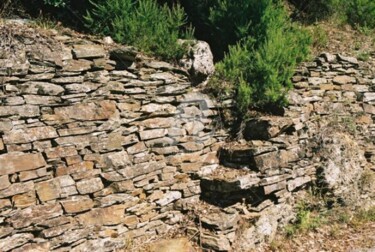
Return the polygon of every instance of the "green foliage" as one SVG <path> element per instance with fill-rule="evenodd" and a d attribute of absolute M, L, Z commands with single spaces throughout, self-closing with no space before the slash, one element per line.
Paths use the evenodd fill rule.
<path fill-rule="evenodd" d="M 162 7 L 154 0 L 141 0 L 137 1 L 131 0 L 108 0 L 103 2 L 99 2 L 92 0 L 93 10 L 87 13 L 85 17 L 86 24 L 94 33 L 101 34 L 110 35 L 117 41 L 135 46 L 147 53 L 159 56 L 165 59 L 174 59 L 182 57 L 184 52 L 183 47 L 176 42 L 180 38 L 192 38 L 192 29 L 189 28 L 185 31 L 182 30 L 186 23 L 186 16 L 184 10 L 179 4 L 170 9 L 165 3 Z"/>
<path fill-rule="evenodd" d="M 347 13 L 348 21 L 354 26 L 367 27 L 371 29 L 375 28 L 375 1 L 373 0 L 352 0 L 348 1 Z"/>
<path fill-rule="evenodd" d="M 365 27 L 372 29 L 375 28 L 375 1 L 371 0 L 349 0 L 345 1 L 339 0 L 289 0 L 295 7 L 294 17 L 302 21 L 313 22 L 325 19 L 331 18 L 332 16 L 341 21 L 344 21 L 349 23 L 354 27 L 361 29 Z"/>
<path fill-rule="evenodd" d="M 247 16 L 253 19 L 246 21 L 239 21 L 236 35 L 239 41 L 236 45 L 229 46 L 229 51 L 221 62 L 217 64 L 216 76 L 218 76 L 226 81 L 233 83 L 233 88 L 237 90 L 237 105 L 242 113 L 246 113 L 248 105 L 256 106 L 264 108 L 268 106 L 284 106 L 287 102 L 285 98 L 286 93 L 292 86 L 290 79 L 292 77 L 296 63 L 301 62 L 308 54 L 308 50 L 311 40 L 308 34 L 299 28 L 291 24 L 286 12 L 278 1 L 266 0 L 246 0 L 247 4 L 253 8 L 247 8 L 252 12 Z M 240 15 L 246 15 L 241 10 Z M 219 12 L 215 10 L 216 16 Z M 213 81 L 218 81 L 214 77 Z M 246 89 L 244 82 L 248 86 Z M 245 95 L 250 97 L 245 99 Z M 224 7 L 228 6 L 222 3 Z"/>
<path fill-rule="evenodd" d="M 315 25 L 317 26 L 313 26 L 311 30 L 311 36 L 313 40 L 312 43 L 313 47 L 316 48 L 320 49 L 324 48 L 328 45 L 329 41 L 328 35 L 326 31 L 319 25 Z"/>
<path fill-rule="evenodd" d="M 67 3 L 67 0 L 43 0 L 46 5 L 50 5 L 56 7 L 65 7 Z"/>
<path fill-rule="evenodd" d="M 290 237 L 297 234 L 298 233 L 302 233 L 314 230 L 320 226 L 324 223 L 323 217 L 310 209 L 309 205 L 303 202 L 300 202 L 297 206 L 297 208 L 296 221 L 292 224 L 286 226 L 285 229 L 286 235 Z"/>

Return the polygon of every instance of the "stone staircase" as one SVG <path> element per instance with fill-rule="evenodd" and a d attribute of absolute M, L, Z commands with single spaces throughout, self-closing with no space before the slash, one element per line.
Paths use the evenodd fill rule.
<path fill-rule="evenodd" d="M 201 194 L 201 203 L 195 205 L 195 212 L 201 224 L 201 230 L 195 230 L 201 234 L 196 240 L 201 243 L 203 248 L 212 249 L 216 251 L 248 251 L 257 243 L 272 238 L 283 215 L 292 217 L 291 210 L 293 203 L 292 193 L 312 182 L 315 178 L 316 167 L 306 157 L 306 151 L 301 149 L 293 120 L 287 117 L 265 116 L 248 121 L 243 134 L 245 139 L 237 142 L 225 143 L 218 151 L 219 164 L 200 170 L 197 174 L 200 180 Z"/>

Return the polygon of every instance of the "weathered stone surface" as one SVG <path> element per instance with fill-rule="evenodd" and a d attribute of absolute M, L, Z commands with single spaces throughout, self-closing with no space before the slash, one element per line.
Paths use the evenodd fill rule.
<path fill-rule="evenodd" d="M 134 197 L 128 194 L 121 193 L 117 193 L 115 194 L 111 194 L 104 197 L 98 198 L 96 198 L 95 203 L 95 207 L 102 207 L 100 208 L 106 207 L 117 204 L 122 204 L 124 207 L 125 208 L 133 207 L 135 205 L 140 201 L 138 197 Z"/>
<path fill-rule="evenodd" d="M 104 159 L 106 164 L 108 168 L 121 168 L 125 167 L 131 163 L 130 157 L 129 156 L 126 151 L 122 151 L 120 152 L 116 152 L 105 155 Z"/>
<path fill-rule="evenodd" d="M 96 192 L 104 188 L 104 186 L 101 179 L 99 178 L 94 178 L 90 179 L 84 180 L 77 182 L 77 190 L 78 190 L 80 194 L 87 194 Z"/>
<path fill-rule="evenodd" d="M 162 162 L 157 162 L 153 161 L 151 162 L 139 164 L 119 170 L 117 170 L 118 173 L 123 176 L 124 179 L 131 179 L 138 176 L 147 174 L 155 171 L 160 170 L 166 166 L 166 164 Z"/>
<path fill-rule="evenodd" d="M 72 228 L 72 226 L 69 222 L 69 224 L 60 225 L 60 226 L 53 227 L 46 229 L 44 229 L 41 233 L 41 235 L 45 238 L 50 238 L 58 236 L 62 234 L 66 231 L 67 231 Z"/>
<path fill-rule="evenodd" d="M 61 193 L 61 190 L 59 181 L 57 179 L 53 179 L 51 180 L 45 181 L 35 184 L 35 188 L 37 192 L 38 196 L 41 201 L 47 201 L 59 198 Z"/>
<path fill-rule="evenodd" d="M 202 81 L 210 75 L 215 71 L 215 69 L 212 52 L 208 43 L 203 41 L 183 41 L 183 43 L 189 43 L 194 42 L 193 46 L 189 48 L 190 52 L 189 58 L 181 60 L 180 65 L 190 72 L 196 83 L 198 83 Z"/>
<path fill-rule="evenodd" d="M 18 86 L 18 87 L 22 95 L 23 94 L 43 95 L 49 95 L 53 96 L 62 94 L 64 92 L 64 88 L 58 85 L 42 82 L 27 82 L 25 83 Z"/>
<path fill-rule="evenodd" d="M 363 102 L 373 102 L 375 99 L 375 92 L 373 93 L 367 92 L 369 93 L 364 93 L 363 100 Z"/>
<path fill-rule="evenodd" d="M 109 252 L 119 250 L 121 249 L 127 245 L 126 240 L 123 238 L 118 238 L 110 237 L 112 238 L 107 238 L 92 240 L 85 241 L 85 242 L 75 247 L 70 251 L 73 252 L 90 252 L 94 251 Z"/>
<path fill-rule="evenodd" d="M 3 210 L 7 208 L 11 208 L 12 206 L 12 204 L 10 200 L 8 199 L 0 199 L 0 209 Z M 1 234 L 0 232 L 0 236 L 1 238 Z"/>
<path fill-rule="evenodd" d="M 4 239 L 0 240 L 0 247 L 2 250 L 2 251 L 6 252 L 23 245 L 25 244 L 34 238 L 34 237 L 32 234 L 28 233 L 25 233 L 21 234 L 15 234 Z"/>
<path fill-rule="evenodd" d="M 168 132 L 166 129 L 155 129 L 153 130 L 149 130 L 140 132 L 140 136 L 141 140 L 148 140 L 157 138 L 161 138 L 165 136 Z"/>
<path fill-rule="evenodd" d="M 288 129 L 293 126 L 293 122 L 290 118 L 278 117 L 264 117 L 250 120 L 246 124 L 244 132 L 244 136 L 246 140 L 267 140 L 275 137 L 286 131 Z"/>
<path fill-rule="evenodd" d="M 79 59 L 81 60 L 69 60 L 65 61 L 63 68 L 64 71 L 71 72 L 79 72 L 86 71 L 90 69 L 91 69 L 92 61 L 87 60 L 83 59 Z"/>
<path fill-rule="evenodd" d="M 182 196 L 181 192 L 177 191 L 171 191 L 164 194 L 164 195 L 160 200 L 156 201 L 157 204 L 161 206 L 164 206 L 172 202 L 181 198 Z"/>
<path fill-rule="evenodd" d="M 66 77 L 62 77 L 53 79 L 51 82 L 57 84 L 61 84 L 76 83 L 82 83 L 84 80 L 84 76 L 70 76 Z M 65 88 L 67 87 L 66 85 Z M 77 84 L 79 85 L 81 84 Z"/>
<path fill-rule="evenodd" d="M 75 242 L 81 240 L 81 242 L 83 242 L 81 239 L 87 238 L 91 232 L 92 234 L 93 232 L 92 228 L 85 227 L 87 228 L 83 229 L 68 230 L 61 235 L 54 238 L 50 240 L 51 246 L 54 247 L 58 247 L 64 244 L 64 245 L 71 244 Z"/>
<path fill-rule="evenodd" d="M 259 155 L 254 157 L 254 162 L 255 168 L 261 171 L 264 171 L 268 169 L 273 169 L 281 167 L 285 167 L 287 164 L 287 160 L 283 159 L 282 160 L 278 152 L 269 152 L 271 153 L 267 153 Z"/>
<path fill-rule="evenodd" d="M 62 120 L 64 119 L 87 120 L 103 120 L 108 119 L 115 114 L 116 110 L 115 103 L 110 101 L 104 101 L 96 103 L 79 104 L 68 107 L 55 108 L 55 114 L 57 118 Z"/>
<path fill-rule="evenodd" d="M 56 138 L 58 137 L 56 130 L 52 127 L 50 126 L 47 126 L 43 127 L 39 127 L 20 129 L 14 129 L 10 131 L 3 136 L 4 142 L 4 143 L 9 144 L 22 143 L 26 143 L 43 140 L 47 139 Z"/>
<path fill-rule="evenodd" d="M 84 44 L 80 45 L 74 45 L 73 49 L 73 53 L 76 58 L 79 59 L 87 59 L 104 57 L 106 54 L 103 47 L 100 45 L 87 44 Z"/>
<path fill-rule="evenodd" d="M 6 189 L 7 188 L 11 185 L 9 181 L 9 176 L 7 175 L 2 175 L 4 176 L 0 176 L 0 190 Z"/>
<path fill-rule="evenodd" d="M 24 95 L 25 100 L 27 104 L 36 105 L 46 106 L 47 105 L 57 104 L 62 101 L 60 97 L 50 96 L 32 95 Z"/>
<path fill-rule="evenodd" d="M 267 195 L 273 192 L 281 190 L 286 188 L 286 181 L 281 181 L 279 182 L 274 184 L 268 185 L 263 187 L 265 195 Z"/>
<path fill-rule="evenodd" d="M 0 109 L 0 116 L 10 116 L 29 117 L 35 117 L 40 115 L 40 110 L 38 106 L 32 105 L 23 105 L 21 106 L 1 106 Z M 9 130 L 8 126 L 9 126 L 6 122 L 6 125 L 4 125 L 0 126 L 0 128 L 3 127 L 4 131 L 5 131 Z"/>
<path fill-rule="evenodd" d="M 209 249 L 211 249 L 217 251 L 230 251 L 231 249 L 231 247 L 229 241 L 225 235 L 216 235 L 206 234 L 202 234 L 201 237 L 201 242 L 203 247 Z"/>
<path fill-rule="evenodd" d="M 26 227 L 32 224 L 36 224 L 40 222 L 54 217 L 61 216 L 63 213 L 63 211 L 60 205 L 61 204 L 53 204 L 49 205 L 39 205 L 35 206 L 22 210 L 19 211 L 9 218 L 9 222 L 11 223 L 14 228 L 21 228 Z"/>
<path fill-rule="evenodd" d="M 333 83 L 335 84 L 339 84 L 342 85 L 352 83 L 356 83 L 356 78 L 349 76 L 345 76 L 346 75 L 342 76 L 338 76 L 333 79 Z"/>
<path fill-rule="evenodd" d="M 77 213 L 86 211 L 92 209 L 94 205 L 94 203 L 92 199 L 89 198 L 91 197 L 85 196 L 73 196 L 67 199 L 62 201 L 61 202 L 61 203 L 65 212 L 68 213 Z"/>
<path fill-rule="evenodd" d="M 106 208 L 94 209 L 86 213 L 78 215 L 77 217 L 80 224 L 89 226 L 92 225 L 114 225 L 119 224 L 124 220 L 125 214 L 125 205 L 115 205 Z"/>
<path fill-rule="evenodd" d="M 134 47 L 126 46 L 122 46 L 110 50 L 110 58 L 115 60 L 127 62 L 128 61 L 132 62 L 135 61 L 135 58 L 138 53 L 135 49 Z"/>
<path fill-rule="evenodd" d="M 193 121 L 185 124 L 184 127 L 187 131 L 189 135 L 196 135 L 204 129 L 204 126 L 202 122 L 198 121 Z"/>
<path fill-rule="evenodd" d="M 133 181 L 129 180 L 124 181 L 116 182 L 115 182 L 111 184 L 111 188 L 113 188 L 115 193 L 122 192 L 132 192 L 134 190 L 134 186 Z"/>
<path fill-rule="evenodd" d="M 141 111 L 146 113 L 150 113 L 164 115 L 172 115 L 176 113 L 177 111 L 176 107 L 172 105 L 168 104 L 153 104 L 151 103 L 144 106 L 142 106 Z"/>
<path fill-rule="evenodd" d="M 35 196 L 35 191 L 31 191 L 23 194 L 12 196 L 12 200 L 14 207 L 19 208 L 23 208 L 31 206 L 36 205 L 37 201 L 36 194 Z"/>
<path fill-rule="evenodd" d="M 12 184 L 8 187 L 0 192 L 0 198 L 5 198 L 11 196 L 28 192 L 34 190 L 34 182 L 32 181 L 28 181 L 30 182 L 22 183 L 16 183 Z"/>
<path fill-rule="evenodd" d="M 358 60 L 356 58 L 352 57 L 345 56 L 341 54 L 338 54 L 337 57 L 342 61 L 343 61 L 353 64 L 357 65 L 358 64 Z"/>
<path fill-rule="evenodd" d="M 0 132 L 5 132 L 10 131 L 13 127 L 12 122 L 8 119 L 1 119 L 0 122 Z M 1 111 L 0 113 L 1 115 Z M 5 113 L 5 110 L 4 111 Z"/>
<path fill-rule="evenodd" d="M 17 172 L 37 169 L 46 165 L 46 163 L 41 153 L 30 154 L 18 152 L 14 152 L 12 153 L 4 154 L 0 155 L 0 175 L 12 174 Z"/>
<path fill-rule="evenodd" d="M 311 85 L 315 86 L 323 84 L 326 84 L 327 82 L 328 81 L 324 78 L 316 77 L 311 77 L 309 78 L 308 79 L 308 83 Z"/>
<path fill-rule="evenodd" d="M 299 187 L 300 187 L 306 184 L 312 180 L 310 176 L 305 176 L 303 177 L 299 177 L 293 180 L 288 181 L 287 187 L 289 191 L 292 191 Z"/>
<path fill-rule="evenodd" d="M 237 213 L 233 214 L 227 214 L 223 212 L 218 212 L 220 213 L 210 213 L 209 215 L 202 217 L 201 221 L 204 226 L 215 229 L 216 230 L 221 230 L 223 231 L 231 229 L 237 226 L 239 219 L 240 221 L 240 217 Z"/>
<path fill-rule="evenodd" d="M 253 175 L 255 174 L 239 175 L 234 170 L 232 174 L 224 171 L 221 177 L 215 178 L 210 178 L 209 176 L 201 178 L 201 187 L 209 191 L 220 192 L 224 193 L 231 192 L 237 192 L 243 190 L 249 189 L 258 185 L 261 179 Z"/>
<path fill-rule="evenodd" d="M 19 248 L 12 250 L 12 252 L 49 252 L 50 250 L 50 243 L 46 242 L 41 242 L 43 243 L 30 243 L 26 244 L 23 246 Z"/>
<path fill-rule="evenodd" d="M 73 156 L 77 155 L 77 150 L 73 147 L 75 146 L 69 146 L 63 147 L 59 146 L 59 147 L 47 149 L 45 152 L 47 156 L 47 158 L 51 159 L 55 159 L 57 158 Z"/>

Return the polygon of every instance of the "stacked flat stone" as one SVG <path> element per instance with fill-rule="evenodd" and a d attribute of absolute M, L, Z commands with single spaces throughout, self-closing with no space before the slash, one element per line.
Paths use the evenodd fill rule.
<path fill-rule="evenodd" d="M 124 247 L 127 240 L 145 236 L 160 236 L 177 227 L 176 223 L 182 220 L 182 213 L 173 208 L 173 204 L 180 199 L 188 199 L 200 195 L 200 181 L 196 178 L 191 178 L 189 174 L 218 161 L 216 155 L 217 143 L 226 137 L 214 132 L 212 120 L 218 112 L 207 96 L 193 91 L 187 74 L 184 70 L 167 63 L 144 57 L 132 48 L 117 46 L 105 48 L 106 44 L 96 44 L 87 40 L 66 36 L 55 35 L 54 39 L 61 42 L 55 51 L 36 43 L 18 45 L 19 61 L 10 57 L 0 60 L 0 221 L 0 251 L 27 251 L 34 249 L 41 251 L 78 251 L 92 247 L 100 251 L 111 251 L 118 247 Z"/>
<path fill-rule="evenodd" d="M 248 121 L 243 133 L 245 140 L 228 144 L 226 131 L 215 128 L 220 108 L 230 107 L 230 99 L 219 106 L 191 86 L 187 72 L 173 65 L 143 56 L 133 48 L 54 33 L 49 40 L 54 46 L 34 41 L 36 31 L 32 30 L 11 48 L 1 44 L 0 77 L 0 251 L 112 251 L 118 248 L 129 247 L 129 241 L 151 237 L 162 237 L 172 231 L 178 230 L 207 249 L 218 251 L 247 251 L 262 242 L 272 239 L 278 227 L 293 217 L 292 208 L 296 195 L 316 179 L 317 169 L 322 163 L 316 156 L 316 136 L 322 128 L 321 122 L 327 121 L 332 115 L 353 117 L 358 129 L 357 141 L 367 158 L 365 166 L 372 168 L 375 162 L 372 138 L 375 133 L 373 120 L 375 95 L 371 88 L 374 83 L 374 64 L 359 62 L 355 59 L 338 55 L 324 54 L 315 61 L 298 68 L 293 80 L 296 90 L 290 92 L 290 106 L 286 109 L 284 117 L 264 116 Z"/>

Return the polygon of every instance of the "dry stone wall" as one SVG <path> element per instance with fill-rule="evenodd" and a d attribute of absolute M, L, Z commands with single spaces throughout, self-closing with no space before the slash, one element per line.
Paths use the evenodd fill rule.
<path fill-rule="evenodd" d="M 296 89 L 290 93 L 290 104 L 283 117 L 265 116 L 248 121 L 243 130 L 244 140 L 227 143 L 228 134 L 216 127 L 220 106 L 192 87 L 187 72 L 170 64 L 145 57 L 132 48 L 106 44 L 104 40 L 88 40 L 77 35 L 53 32 L 47 36 L 38 33 L 32 28 L 23 27 L 4 34 L 0 50 L 0 251 L 112 251 L 118 248 L 137 249 L 136 241 L 145 237 L 161 237 L 177 233 L 185 235 L 205 248 L 217 251 L 246 251 L 263 242 L 271 240 L 278 226 L 293 218 L 293 206 L 297 193 L 319 178 L 334 197 L 349 200 L 352 191 L 371 202 L 373 190 L 367 185 L 365 194 L 356 181 L 366 171 L 374 168 L 373 148 L 375 104 L 374 81 L 374 66 L 345 56 L 325 54 L 314 62 L 301 67 L 293 78 Z M 351 191 L 343 190 L 341 184 L 350 185 Z M 341 155 L 345 146 L 347 155 Z"/>
<path fill-rule="evenodd" d="M 225 138 L 214 131 L 213 120 L 217 112 L 208 97 L 193 91 L 186 72 L 169 64 L 144 57 L 129 47 L 112 47 L 101 42 L 96 43 L 55 33 L 51 45 L 39 43 L 34 37 L 28 37 L 27 28 L 22 35 L 22 41 L 14 44 L 14 51 L 5 45 L 1 48 L 5 55 L 0 61 L 1 100 L 0 119 L 0 251 L 88 251 L 93 245 L 97 251 L 111 251 L 117 247 L 124 247 L 128 239 L 147 235 L 155 236 L 165 234 L 182 219 L 182 213 L 173 209 L 173 203 L 180 199 L 187 199 L 200 194 L 199 180 L 190 178 L 190 173 L 217 162 L 216 153 L 217 143 Z"/>
<path fill-rule="evenodd" d="M 244 140 L 223 144 L 218 153 L 221 165 L 211 172 L 201 177 L 201 196 L 205 201 L 221 208 L 221 210 L 211 208 L 202 215 L 203 225 L 211 230 L 210 237 L 204 235 L 202 239 L 206 246 L 222 251 L 250 251 L 263 242 L 272 240 L 277 228 L 293 218 L 293 211 L 290 207 L 300 199 L 299 195 L 308 185 L 313 185 L 332 203 L 348 205 L 354 207 L 369 207 L 375 205 L 374 174 L 374 112 L 375 104 L 373 88 L 375 84 L 375 61 L 373 57 L 367 62 L 361 62 L 354 58 L 324 53 L 313 62 L 304 64 L 297 69 L 293 80 L 295 89 L 289 93 L 289 105 L 285 110 L 283 116 L 262 116 L 250 120 L 244 125 L 242 133 Z M 238 222 L 230 221 L 237 218 L 243 221 Z"/>

